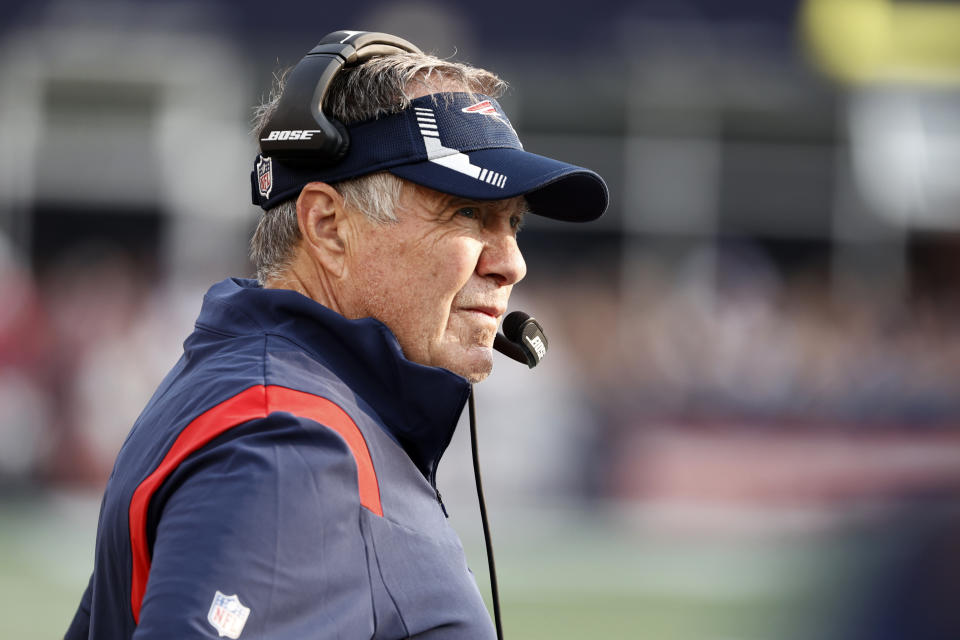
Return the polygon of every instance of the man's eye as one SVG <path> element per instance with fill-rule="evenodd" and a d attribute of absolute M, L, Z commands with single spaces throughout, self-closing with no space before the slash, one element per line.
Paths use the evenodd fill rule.
<path fill-rule="evenodd" d="M 473 219 L 479 217 L 479 212 L 477 208 L 473 207 L 462 207 L 457 210 L 457 215 Z"/>
<path fill-rule="evenodd" d="M 511 216 L 510 221 L 510 225 L 512 229 L 517 230 L 521 229 L 523 224 L 523 216 Z"/>

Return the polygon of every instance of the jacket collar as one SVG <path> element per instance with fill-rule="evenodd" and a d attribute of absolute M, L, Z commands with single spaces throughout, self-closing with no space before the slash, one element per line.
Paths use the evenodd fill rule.
<path fill-rule="evenodd" d="M 197 323 L 233 334 L 272 333 L 293 339 L 334 372 L 378 414 L 385 429 L 405 450 L 422 473 L 432 481 L 440 458 L 448 445 L 470 391 L 467 379 L 442 368 L 425 366 L 406 360 L 394 335 L 386 325 L 373 318 L 350 320 L 297 292 L 283 289 L 264 289 L 254 280 L 231 278 L 215 284 L 207 293 Z"/>

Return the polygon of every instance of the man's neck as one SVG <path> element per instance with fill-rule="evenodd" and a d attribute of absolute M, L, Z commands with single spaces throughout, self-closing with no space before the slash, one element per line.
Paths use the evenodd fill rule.
<path fill-rule="evenodd" d="M 315 265 L 302 259 L 303 255 L 299 253 L 284 271 L 269 279 L 263 285 L 266 289 L 285 289 L 295 291 L 342 315 L 344 314 L 337 302 L 337 297 L 326 273 L 315 269 Z"/>

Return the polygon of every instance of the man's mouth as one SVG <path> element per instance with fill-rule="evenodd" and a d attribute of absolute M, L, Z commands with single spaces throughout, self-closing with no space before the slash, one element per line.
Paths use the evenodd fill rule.
<path fill-rule="evenodd" d="M 494 320 L 498 320 L 503 314 L 505 310 L 494 306 L 472 306 L 463 308 L 467 311 L 473 312 L 493 318 Z"/>

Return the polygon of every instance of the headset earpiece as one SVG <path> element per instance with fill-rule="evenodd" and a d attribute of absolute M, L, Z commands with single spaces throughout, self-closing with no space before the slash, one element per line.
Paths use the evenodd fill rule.
<path fill-rule="evenodd" d="M 337 31 L 326 36 L 290 71 L 278 105 L 263 129 L 259 142 L 262 155 L 289 161 L 302 160 L 321 166 L 335 164 L 344 157 L 349 147 L 349 138 L 345 125 L 327 116 L 322 109 L 325 98 L 334 78 L 342 68 L 359 64 L 374 57 L 404 52 L 420 53 L 420 49 L 404 39 L 384 33 L 355 31 Z"/>

